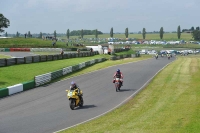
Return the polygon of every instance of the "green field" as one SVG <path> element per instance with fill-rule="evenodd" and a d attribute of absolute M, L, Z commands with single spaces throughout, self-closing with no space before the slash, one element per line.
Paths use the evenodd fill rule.
<path fill-rule="evenodd" d="M 52 44 L 53 41 L 49 40 L 44 40 L 36 38 L 9 38 L 5 39 L 0 39 L 0 46 L 1 48 L 14 47 L 28 47 L 26 48 L 33 47 L 53 47 Z M 77 36 L 70 36 L 70 40 L 71 38 L 73 42 L 72 43 L 76 43 L 91 44 L 89 45 L 93 44 L 94 45 L 98 43 L 92 43 L 88 40 L 78 40 L 79 37 Z M 177 38 L 177 34 L 175 33 L 165 33 L 164 36 L 163 40 L 167 40 L 165 41 L 172 40 L 178 40 Z M 160 34 L 147 34 L 146 36 L 146 40 L 160 40 L 159 35 Z M 63 39 L 64 39 L 65 42 L 58 41 L 55 47 L 66 47 L 66 44 L 67 40 L 66 36 L 58 37 L 58 38 Z M 192 39 L 192 38 L 191 34 L 187 33 L 182 33 L 181 38 L 180 40 L 184 40 L 188 41 Z M 142 38 L 142 34 L 129 34 L 129 38 L 143 39 Z M 123 34 L 114 34 L 114 38 L 121 38 L 122 40 L 126 40 L 125 35 Z M 110 34 L 101 34 L 103 35 L 99 35 L 98 38 L 109 38 L 110 36 Z M 94 35 L 86 35 L 85 34 L 84 39 L 94 38 Z M 69 47 L 71 47 L 71 43 L 70 41 L 68 48 Z M 77 38 L 77 40 L 74 39 Z"/>
<path fill-rule="evenodd" d="M 200 60 L 199 56 L 188 56 L 186 57 L 180 57 L 174 62 L 168 66 L 155 77 L 149 85 L 133 98 L 131 99 L 125 104 L 111 112 L 110 112 L 103 116 L 96 119 L 61 132 L 62 133 L 115 133 L 196 133 L 200 132 L 200 86 L 199 82 L 200 78 L 199 76 L 200 72 L 199 68 L 200 66 Z"/>
<path fill-rule="evenodd" d="M 179 40 L 177 37 L 177 33 L 164 33 L 163 38 L 163 40 Z M 160 40 L 160 35 L 158 34 L 146 34 L 146 40 Z M 181 36 L 180 40 L 185 40 L 188 41 L 193 39 L 191 34 L 189 33 L 182 33 Z M 129 37 L 130 38 L 143 39 L 142 36 L 142 34 L 129 34 L 128 38 Z M 125 34 L 114 34 L 113 37 L 116 38 L 126 39 L 125 36 Z M 110 38 L 110 34 L 100 34 L 102 35 L 98 35 L 98 38 Z M 84 38 L 95 38 L 95 36 L 93 35 L 84 35 Z M 78 38 L 78 36 L 70 36 L 70 38 Z M 66 37 L 61 37 L 64 38 Z"/>

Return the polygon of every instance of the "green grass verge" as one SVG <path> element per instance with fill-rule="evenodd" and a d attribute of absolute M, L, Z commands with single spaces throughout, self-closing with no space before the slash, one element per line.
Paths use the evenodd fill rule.
<path fill-rule="evenodd" d="M 85 62 L 93 59 L 100 58 L 105 58 L 109 59 L 111 57 L 108 55 L 95 55 L 95 56 L 79 58 L 75 58 L 62 60 L 52 61 L 36 63 L 26 64 L 16 65 L 5 67 L 1 67 L 0 70 L 0 88 L 8 87 L 9 86 L 20 83 L 28 81 L 33 80 L 35 76 L 55 71 L 61 69 L 65 67 L 76 65 L 82 62 Z M 86 68 L 82 70 L 75 73 L 72 73 L 70 74 L 55 80 L 55 81 L 72 76 L 85 73 L 93 70 L 93 71 L 98 69 L 107 67 L 113 65 L 129 62 L 134 61 L 145 59 L 150 57 L 148 56 L 143 56 L 145 57 L 138 58 L 134 58 L 127 60 L 111 61 L 111 60 L 101 63 L 91 66 L 93 67 Z"/>
<path fill-rule="evenodd" d="M 0 59 L 7 58 L 11 58 L 11 56 L 5 55 L 0 53 Z"/>
<path fill-rule="evenodd" d="M 110 112 L 103 116 L 96 119 L 61 132 L 62 133 L 102 133 L 167 133 L 195 133 L 200 132 L 200 83 L 199 85 L 200 76 L 200 60 L 199 56 L 188 56 L 186 57 L 180 57 L 157 75 L 148 86 L 133 98 L 125 104 L 111 112 Z"/>

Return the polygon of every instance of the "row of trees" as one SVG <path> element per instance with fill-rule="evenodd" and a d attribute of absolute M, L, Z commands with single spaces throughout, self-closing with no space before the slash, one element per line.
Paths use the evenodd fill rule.
<path fill-rule="evenodd" d="M 193 30 L 192 35 L 192 36 L 194 39 L 195 40 L 200 40 L 200 31 L 198 26 L 196 29 L 197 30 Z M 180 24 L 177 29 L 177 38 L 180 39 L 181 37 L 181 29 Z M 161 27 L 159 32 L 160 38 L 161 39 L 163 39 L 164 34 L 164 30 L 163 27 Z M 143 28 L 142 31 L 142 36 L 144 40 L 146 37 L 146 33 L 147 33 L 145 28 Z M 128 28 L 126 28 L 125 31 L 125 37 L 128 38 L 129 32 L 128 33 Z M 110 37 L 113 38 L 113 26 L 110 31 Z"/>
<path fill-rule="evenodd" d="M 84 35 L 95 35 L 95 39 L 96 37 L 97 39 L 99 34 L 104 34 L 102 32 L 97 30 L 98 29 L 94 30 L 82 30 L 84 29 L 80 30 L 74 30 L 70 32 L 69 28 L 66 33 L 67 38 L 69 39 L 70 36 L 80 36 L 82 39 Z"/>

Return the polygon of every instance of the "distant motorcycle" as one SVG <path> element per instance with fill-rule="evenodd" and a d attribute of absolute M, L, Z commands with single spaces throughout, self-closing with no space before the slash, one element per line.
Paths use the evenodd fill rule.
<path fill-rule="evenodd" d="M 67 96 L 70 102 L 69 103 L 70 108 L 73 110 L 76 108 L 74 107 L 79 107 L 77 106 L 82 107 L 84 102 L 82 97 L 83 95 L 82 91 L 80 91 L 80 96 L 78 96 L 78 89 L 74 89 L 76 90 L 66 90 L 67 94 Z"/>
<path fill-rule="evenodd" d="M 115 78 L 114 80 L 116 92 L 120 91 L 121 85 L 121 83 L 120 78 Z"/>
<path fill-rule="evenodd" d="M 158 59 L 158 55 L 155 55 L 155 59 Z"/>

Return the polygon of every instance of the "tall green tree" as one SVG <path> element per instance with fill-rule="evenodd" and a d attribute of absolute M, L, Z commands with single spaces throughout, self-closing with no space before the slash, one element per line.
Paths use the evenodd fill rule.
<path fill-rule="evenodd" d="M 19 32 L 17 30 L 16 37 L 19 37 Z"/>
<path fill-rule="evenodd" d="M 8 35 L 6 31 L 5 36 L 6 38 Z"/>
<path fill-rule="evenodd" d="M 55 29 L 54 34 L 55 40 L 57 36 L 56 31 Z"/>
<path fill-rule="evenodd" d="M 40 32 L 40 34 L 39 38 L 42 38 L 42 32 Z"/>
<path fill-rule="evenodd" d="M 198 30 L 194 30 L 192 33 L 192 38 L 194 38 L 194 40 L 200 41 L 200 31 Z"/>
<path fill-rule="evenodd" d="M 98 36 L 98 30 L 96 28 L 95 33 L 95 37 L 97 40 Z"/>
<path fill-rule="evenodd" d="M 181 31 L 180 24 L 177 29 L 177 34 L 179 40 L 181 36 Z"/>
<path fill-rule="evenodd" d="M 164 31 L 162 26 L 160 29 L 160 39 L 164 39 L 163 38 Z"/>
<path fill-rule="evenodd" d="M 194 27 L 191 27 L 191 30 L 194 31 Z"/>
<path fill-rule="evenodd" d="M 81 37 L 83 40 L 84 33 L 83 32 L 83 28 L 80 32 Z"/>
<path fill-rule="evenodd" d="M 0 13 L 0 33 L 4 32 L 3 28 L 8 28 L 9 25 L 10 27 L 10 21 L 5 17 L 4 16 L 4 15 Z"/>
<path fill-rule="evenodd" d="M 113 26 L 110 31 L 110 37 L 113 38 Z"/>
<path fill-rule="evenodd" d="M 196 27 L 196 30 L 200 30 L 200 27 Z"/>
<path fill-rule="evenodd" d="M 147 29 L 143 28 L 142 33 L 143 39 L 147 38 L 146 37 L 146 30 Z"/>
<path fill-rule="evenodd" d="M 67 33 L 66 35 L 67 37 L 68 40 L 70 35 L 70 30 L 68 28 Z"/>
<path fill-rule="evenodd" d="M 28 33 L 28 37 L 31 37 L 31 34 L 29 30 Z"/>
<path fill-rule="evenodd" d="M 125 37 L 128 38 L 129 32 L 128 33 L 128 28 L 126 28 L 125 31 Z"/>

